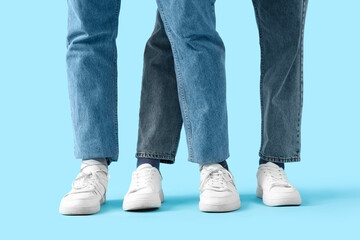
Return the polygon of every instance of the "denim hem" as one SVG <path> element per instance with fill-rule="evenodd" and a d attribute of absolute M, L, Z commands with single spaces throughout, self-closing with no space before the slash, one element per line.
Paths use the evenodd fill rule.
<path fill-rule="evenodd" d="M 216 160 L 207 159 L 205 160 L 196 160 L 192 158 L 189 158 L 188 161 L 193 163 L 202 164 L 212 164 L 222 162 L 228 159 L 231 156 L 228 154 L 227 153 L 226 157 Z"/>
<path fill-rule="evenodd" d="M 175 162 L 175 156 L 173 154 L 161 153 L 151 153 L 139 152 L 134 156 L 137 158 L 145 158 L 156 159 L 160 160 L 161 163 L 172 164 Z"/>
<path fill-rule="evenodd" d="M 259 151 L 259 155 L 261 159 L 271 162 L 283 163 L 292 162 L 300 162 L 300 156 L 288 157 L 280 157 L 270 156 L 266 156 L 260 152 Z"/>
<path fill-rule="evenodd" d="M 89 159 L 100 158 L 104 158 L 108 161 L 107 162 L 109 166 L 111 162 L 117 162 L 118 158 L 118 156 L 116 155 L 112 157 L 103 157 L 106 156 L 110 156 L 107 154 L 97 154 L 99 153 L 95 154 L 79 155 L 75 155 L 75 158 L 78 159 Z"/>

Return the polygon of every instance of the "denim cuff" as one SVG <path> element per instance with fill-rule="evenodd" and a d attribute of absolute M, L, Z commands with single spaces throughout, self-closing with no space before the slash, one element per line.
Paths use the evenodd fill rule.
<path fill-rule="evenodd" d="M 175 162 L 175 156 L 173 154 L 159 153 L 153 153 L 137 152 L 135 156 L 137 158 L 145 158 L 156 159 L 160 160 L 161 163 L 172 164 Z"/>
<path fill-rule="evenodd" d="M 271 162 L 281 163 L 294 162 L 300 162 L 300 156 L 287 157 L 283 157 L 267 156 L 265 155 L 260 152 L 259 151 L 259 155 L 261 159 Z"/>

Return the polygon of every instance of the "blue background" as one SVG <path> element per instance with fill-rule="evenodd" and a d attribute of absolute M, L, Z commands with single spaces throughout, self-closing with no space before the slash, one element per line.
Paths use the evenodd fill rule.
<path fill-rule="evenodd" d="M 197 165 L 187 162 L 187 153 L 183 132 L 176 165 L 161 165 L 166 200 L 160 210 L 154 212 L 132 213 L 124 212 L 121 207 L 123 197 L 129 185 L 131 173 L 135 167 L 135 154 L 142 69 L 142 58 L 145 42 L 150 35 L 154 25 L 156 7 L 155 1 L 124 0 L 122 4 L 118 41 L 120 161 L 111 165 L 108 198 L 100 213 L 92 216 L 74 217 L 61 216 L 58 212 L 59 202 L 64 194 L 70 190 L 71 183 L 79 171 L 80 161 L 73 158 L 73 137 L 67 88 L 65 57 L 65 41 L 67 21 L 67 10 L 66 1 L 1 1 L 0 6 L 0 154 L 1 160 L 0 239 L 21 239 L 35 237 L 39 239 L 123 239 L 127 238 L 142 239 L 217 239 L 221 238 L 244 239 L 262 238 L 269 239 L 323 239 L 355 237 L 360 218 L 359 142 L 360 130 L 360 80 L 359 73 L 360 37 L 360 0 L 328 1 L 312 0 L 309 4 L 305 33 L 305 63 L 304 106 L 302 132 L 302 163 L 286 164 L 287 173 L 291 181 L 301 192 L 304 204 L 300 207 L 269 208 L 255 197 L 256 173 L 260 140 L 259 74 L 259 56 L 258 35 L 251 1 L 217 1 L 218 30 L 224 40 L 227 50 L 228 101 L 231 155 L 229 165 L 235 177 L 242 201 L 242 207 L 239 211 L 223 214 L 213 214 L 203 213 L 198 210 L 198 196 L 199 174 Z"/>

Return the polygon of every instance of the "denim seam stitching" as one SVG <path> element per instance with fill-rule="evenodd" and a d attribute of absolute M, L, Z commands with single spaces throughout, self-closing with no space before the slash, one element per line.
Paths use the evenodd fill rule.
<path fill-rule="evenodd" d="M 228 154 L 227 153 L 226 157 L 220 160 L 215 160 L 211 159 L 210 161 L 201 161 L 191 160 L 191 162 L 201 164 L 210 164 L 222 162 L 228 159 L 230 155 Z"/>
<path fill-rule="evenodd" d="M 178 125 L 177 132 L 178 134 L 175 141 L 174 148 L 176 148 L 172 150 L 172 152 L 174 155 L 174 156 L 176 155 L 179 144 L 180 137 L 181 133 L 182 121 L 182 117 L 180 122 L 179 120 L 180 123 Z"/>
<path fill-rule="evenodd" d="M 190 122 L 188 118 L 186 101 L 185 100 L 185 96 L 181 73 L 179 65 L 180 64 L 178 58 L 176 48 L 174 45 L 172 38 L 171 32 L 168 25 L 167 21 L 162 5 L 160 1 L 156 1 L 158 2 L 158 8 L 163 22 L 165 27 L 165 30 L 167 34 L 173 53 L 174 57 L 174 63 L 179 82 L 179 88 L 182 102 L 181 100 L 180 102 L 182 103 L 183 109 L 183 113 L 186 120 L 184 123 L 185 129 L 186 127 L 188 138 L 187 136 L 188 141 L 189 157 L 190 162 L 193 158 L 193 153 L 192 144 L 191 129 Z"/>
<path fill-rule="evenodd" d="M 159 154 L 162 155 L 160 154 L 165 155 L 171 155 L 171 153 L 163 152 L 158 152 L 144 151 L 138 151 L 137 154 L 139 153 L 152 154 Z"/>
<path fill-rule="evenodd" d="M 260 151 L 259 153 L 260 157 L 264 160 L 270 161 L 283 162 L 299 162 L 300 160 L 300 156 L 288 157 L 281 157 L 267 156 L 263 154 Z"/>
<path fill-rule="evenodd" d="M 305 22 L 306 4 L 306 0 L 304 0 L 303 3 L 302 12 L 300 40 L 300 105 L 298 115 L 297 133 L 297 137 L 298 149 L 297 154 L 300 154 L 300 149 L 301 139 L 300 141 L 301 135 L 301 122 L 303 103 L 303 48 L 304 28 Z"/>
<path fill-rule="evenodd" d="M 153 157 L 158 159 L 162 159 L 175 160 L 175 156 L 171 154 L 165 153 L 155 153 L 141 152 L 137 152 L 136 154 L 136 158 L 141 157 Z"/>
<path fill-rule="evenodd" d="M 114 60 L 113 58 L 116 67 L 114 69 L 114 79 L 115 103 L 115 107 L 114 112 L 115 110 L 114 125 L 115 130 L 114 133 L 115 143 L 116 147 L 115 154 L 117 157 L 118 158 L 119 150 L 118 131 L 118 113 L 117 109 L 118 105 L 118 98 L 117 79 L 118 81 L 117 74 L 117 53 L 116 40 L 116 36 L 114 39 L 115 46 L 114 53 Z M 116 3 L 115 16 L 116 20 L 115 24 L 116 34 L 117 36 L 117 31 L 119 19 L 120 7 L 120 0 L 117 0 Z M 113 160 L 113 161 L 118 159 L 111 159 Z"/>
<path fill-rule="evenodd" d="M 261 28 L 259 23 L 258 20 L 259 19 L 258 8 L 253 0 L 254 10 L 255 8 L 255 14 L 258 26 L 259 37 L 260 53 L 260 96 L 261 114 L 261 140 L 259 154 L 260 154 L 263 145 L 263 141 L 264 123 L 264 116 L 263 97 L 262 91 L 263 77 L 263 52 L 262 33 Z"/>

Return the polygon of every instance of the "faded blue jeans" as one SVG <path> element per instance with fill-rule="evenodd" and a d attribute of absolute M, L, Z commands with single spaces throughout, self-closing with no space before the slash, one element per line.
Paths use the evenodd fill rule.
<path fill-rule="evenodd" d="M 165 163 L 174 163 L 183 118 L 187 136 L 191 161 L 201 163 L 221 160 L 217 156 L 227 157 L 227 134 L 220 131 L 226 131 L 226 108 L 224 100 L 225 83 L 223 79 L 223 50 L 220 43 L 208 45 L 205 40 L 212 39 L 211 33 L 214 29 L 215 18 L 210 21 L 211 30 L 207 33 L 200 30 L 196 20 L 189 18 L 186 23 L 191 27 L 196 27 L 192 34 L 175 32 L 167 22 L 174 23 L 172 17 L 162 13 L 161 4 L 154 31 L 147 43 L 144 56 L 144 68 L 141 101 L 137 157 L 143 157 L 160 159 Z M 261 58 L 261 74 L 260 85 L 262 124 L 261 146 L 259 154 L 262 159 L 274 162 L 291 162 L 300 161 L 300 132 L 303 96 L 303 37 L 307 0 L 253 0 L 254 8 L 260 36 Z M 216 64 L 209 62 L 187 75 L 182 74 L 176 44 L 173 39 L 185 36 L 192 41 L 197 41 L 200 46 L 210 46 L 222 52 L 206 56 L 214 58 L 222 56 Z M 187 113 L 186 104 L 194 102 L 200 103 L 191 107 L 192 113 Z M 218 105 L 210 102 L 213 97 L 217 101 L 222 98 Z M 199 12 L 198 17 L 208 9 L 203 7 Z M 184 91 L 184 83 L 192 88 Z M 203 87 L 203 81 L 208 84 L 204 92 Z M 200 138 L 194 138 L 194 133 L 200 134 Z M 194 46 L 189 42 L 185 41 L 190 47 Z M 216 125 L 223 123 L 223 128 Z M 212 111 L 211 106 L 218 110 Z M 211 107 L 206 107 L 209 101 Z M 206 62 L 211 60 L 202 58 Z M 196 9 L 196 6 L 188 6 Z M 197 85 L 191 85 L 195 81 Z"/>
<path fill-rule="evenodd" d="M 146 65 L 144 77 L 150 80 L 157 78 L 170 79 L 169 87 L 171 92 L 165 93 L 161 91 L 162 85 L 153 85 L 149 94 L 154 97 L 148 102 L 142 100 L 142 113 L 140 117 L 147 115 L 146 121 L 140 120 L 141 129 L 145 130 L 144 134 L 140 134 L 138 155 L 172 160 L 177 148 L 178 133 L 183 121 L 185 128 L 189 152 L 189 161 L 201 163 L 220 162 L 228 158 L 228 137 L 225 78 L 225 51 L 223 43 L 215 28 L 214 0 L 157 0 L 159 11 L 167 37 L 157 43 L 148 51 L 154 51 L 165 42 L 166 47 L 148 57 L 155 59 L 149 68 L 157 68 L 146 73 Z M 69 12 L 67 46 L 67 67 L 72 119 L 74 128 L 75 152 L 75 158 L 106 158 L 110 161 L 116 161 L 118 157 L 117 96 L 117 67 L 116 42 L 120 0 L 104 0 L 100 1 L 90 0 L 68 0 Z M 160 67 L 156 62 L 160 55 L 164 57 Z M 169 129 L 166 125 L 168 121 L 174 124 Z M 156 140 L 156 134 L 160 134 Z M 170 51 L 171 56 L 166 52 Z"/>

